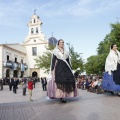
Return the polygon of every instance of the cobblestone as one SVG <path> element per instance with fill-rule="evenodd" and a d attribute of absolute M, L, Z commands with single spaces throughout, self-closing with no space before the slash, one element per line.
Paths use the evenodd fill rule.
<path fill-rule="evenodd" d="M 37 82 L 36 87 L 33 91 L 33 100 L 35 101 L 30 101 L 29 102 L 28 91 L 26 96 L 22 96 L 22 89 L 20 85 L 19 88 L 17 92 L 17 94 L 13 94 L 13 92 L 8 90 L 8 86 L 5 86 L 4 90 L 0 92 L 0 120 L 116 120 L 120 119 L 120 111 L 119 113 L 120 107 L 120 99 L 117 95 L 105 94 L 97 94 L 88 92 L 85 90 L 79 90 L 79 96 L 75 98 L 73 98 L 67 99 L 67 103 L 61 103 L 59 99 L 50 99 L 46 97 L 46 91 L 42 91 L 41 84 L 42 83 L 38 83 Z"/>

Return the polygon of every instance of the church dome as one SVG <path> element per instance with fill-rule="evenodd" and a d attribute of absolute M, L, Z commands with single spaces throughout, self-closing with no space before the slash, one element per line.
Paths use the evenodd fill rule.
<path fill-rule="evenodd" d="M 58 40 L 54 37 L 51 37 L 48 39 L 49 43 L 49 44 L 54 45 L 56 45 Z"/>

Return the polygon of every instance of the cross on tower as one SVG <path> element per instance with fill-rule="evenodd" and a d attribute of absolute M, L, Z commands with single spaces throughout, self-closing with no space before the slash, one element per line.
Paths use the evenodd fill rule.
<path fill-rule="evenodd" d="M 117 21 L 118 23 L 120 19 L 119 17 L 116 17 Z"/>
<path fill-rule="evenodd" d="M 51 33 L 52 37 L 53 37 L 54 32 Z"/>
<path fill-rule="evenodd" d="M 37 9 L 34 9 L 34 16 L 36 13 Z"/>

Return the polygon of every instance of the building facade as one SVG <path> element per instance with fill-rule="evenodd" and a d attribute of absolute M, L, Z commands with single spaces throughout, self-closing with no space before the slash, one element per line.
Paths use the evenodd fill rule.
<path fill-rule="evenodd" d="M 23 44 L 1 44 L 0 47 L 0 56 L 2 56 L 0 59 L 0 78 L 7 77 L 18 77 L 23 76 L 28 77 L 26 76 L 39 77 L 47 77 L 47 74 L 45 74 L 43 69 L 37 68 L 35 65 L 36 63 L 34 59 L 38 56 L 41 56 L 46 49 L 47 48 L 45 48 L 48 43 L 49 42 L 45 39 L 45 35 L 43 34 L 41 29 L 42 23 L 39 17 L 40 16 L 38 16 L 34 14 L 31 18 L 28 24 L 28 34 L 25 38 L 25 40 Z"/>
<path fill-rule="evenodd" d="M 26 72 L 27 68 L 28 70 L 28 65 L 26 63 L 26 51 L 25 47 L 24 47 L 19 44 L 1 44 L 0 47 L 0 57 L 1 55 L 0 60 L 0 78 L 7 77 L 21 77 L 19 76 L 23 77 L 23 75 L 27 75 Z"/>

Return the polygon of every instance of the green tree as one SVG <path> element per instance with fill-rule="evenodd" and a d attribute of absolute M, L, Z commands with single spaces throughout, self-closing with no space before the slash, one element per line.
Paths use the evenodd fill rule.
<path fill-rule="evenodd" d="M 91 74 L 102 74 L 104 70 L 105 66 L 105 61 L 108 54 L 110 50 L 110 46 L 113 44 L 117 44 L 118 48 L 119 51 L 120 49 L 120 23 L 118 22 L 114 24 L 111 24 L 111 29 L 110 33 L 105 36 L 104 40 L 99 43 L 97 50 L 97 55 L 95 56 L 91 56 L 88 58 L 86 63 L 85 66 L 86 73 Z"/>
<path fill-rule="evenodd" d="M 106 36 L 103 41 L 100 42 L 98 46 L 97 50 L 98 56 L 100 54 L 109 53 L 111 43 L 110 42 L 110 35 L 109 34 L 107 35 Z"/>
<path fill-rule="evenodd" d="M 91 56 L 87 59 L 87 63 L 85 65 L 85 69 L 87 74 L 95 74 L 102 75 L 103 71 L 104 71 L 104 67 L 107 54 L 101 54 L 99 55 Z"/>
<path fill-rule="evenodd" d="M 35 58 L 36 64 L 36 66 L 39 68 L 43 68 L 41 69 L 45 70 L 45 73 L 49 73 L 50 67 L 51 62 L 52 52 L 55 47 L 55 46 L 49 44 L 46 48 L 46 50 L 43 54 L 42 56 L 37 56 L 37 58 Z"/>
<path fill-rule="evenodd" d="M 110 49 L 110 46 L 113 44 L 117 44 L 118 48 L 119 51 L 120 49 L 120 23 L 118 22 L 114 24 L 111 24 L 111 32 L 108 34 L 106 36 L 103 41 L 100 42 L 97 49 L 98 54 L 100 54 L 109 53 Z"/>
<path fill-rule="evenodd" d="M 79 68 L 81 69 L 77 71 L 80 73 L 84 72 L 84 61 L 80 55 L 80 53 L 78 53 L 74 50 L 73 46 L 71 46 L 69 47 L 70 57 L 72 68 L 73 70 L 77 70 Z"/>
<path fill-rule="evenodd" d="M 35 58 L 36 64 L 36 65 L 39 69 L 40 68 L 44 69 L 46 73 L 49 73 L 50 67 L 51 62 L 52 52 L 55 46 L 48 45 L 48 47 L 46 47 L 46 51 L 44 52 L 42 56 L 37 56 L 36 60 Z M 75 70 L 77 70 L 77 68 L 80 68 L 79 73 L 80 71 L 80 73 L 84 71 L 84 67 L 82 58 L 81 58 L 79 53 L 75 52 L 73 47 L 71 47 L 69 48 L 70 56 L 70 60 L 72 65 L 72 69 Z"/>

